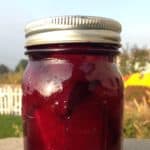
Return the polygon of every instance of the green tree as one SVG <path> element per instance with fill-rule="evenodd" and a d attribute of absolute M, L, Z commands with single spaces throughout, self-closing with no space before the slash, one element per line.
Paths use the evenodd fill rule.
<path fill-rule="evenodd" d="M 122 51 L 120 55 L 119 56 L 119 66 L 121 71 L 123 75 L 125 75 L 129 73 L 129 59 L 130 61 L 129 57 L 129 53 L 127 49 L 122 49 Z"/>
<path fill-rule="evenodd" d="M 130 70 L 131 68 L 131 71 L 132 73 L 137 72 L 143 71 L 148 63 L 150 63 L 150 53 L 148 49 L 143 48 L 141 49 L 137 47 L 133 47 L 131 50 L 130 63 L 131 65 L 132 63 Z"/>
<path fill-rule="evenodd" d="M 17 65 L 15 69 L 15 72 L 25 71 L 23 70 L 25 69 L 27 64 L 27 60 L 25 59 L 21 59 Z"/>
<path fill-rule="evenodd" d="M 150 64 L 150 50 L 145 48 L 138 48 L 137 46 L 133 46 L 135 47 L 129 48 L 127 47 L 122 49 L 122 52 L 119 57 L 119 66 L 122 73 L 124 75 L 132 74 L 132 73 L 144 71 L 147 65 Z"/>
<path fill-rule="evenodd" d="M 0 66 L 0 74 L 4 74 L 9 72 L 10 70 L 6 65 L 2 64 Z"/>

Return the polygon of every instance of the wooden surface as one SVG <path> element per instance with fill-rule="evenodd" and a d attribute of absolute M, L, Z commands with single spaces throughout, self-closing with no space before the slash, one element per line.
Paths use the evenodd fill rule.
<path fill-rule="evenodd" d="M 124 142 L 123 150 L 150 150 L 150 139 L 144 140 L 128 139 L 127 138 Z M 1 139 L 0 142 L 0 150 L 23 150 L 23 139 L 21 138 L 8 138 L 6 139 Z"/>

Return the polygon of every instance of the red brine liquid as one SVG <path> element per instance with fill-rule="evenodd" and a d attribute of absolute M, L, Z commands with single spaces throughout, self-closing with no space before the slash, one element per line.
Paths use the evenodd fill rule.
<path fill-rule="evenodd" d="M 114 56 L 102 54 L 77 54 L 49 53 L 45 52 L 45 53 L 30 54 L 30 59 L 24 75 L 23 84 L 23 106 L 22 110 L 24 131 L 24 140 L 25 150 L 121 150 L 122 115 L 123 109 L 123 88 L 121 76 L 116 67 L 114 60 Z"/>

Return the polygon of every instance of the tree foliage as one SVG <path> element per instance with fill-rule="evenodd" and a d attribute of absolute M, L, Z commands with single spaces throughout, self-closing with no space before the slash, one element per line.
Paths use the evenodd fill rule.
<path fill-rule="evenodd" d="M 128 48 L 123 48 L 122 51 L 121 55 L 119 57 L 119 66 L 122 73 L 124 75 L 132 74 L 132 73 L 144 71 L 148 65 L 149 63 L 150 65 L 150 50 L 145 48 L 139 48 L 136 46 L 135 46 L 130 49 L 127 47 Z"/>
<path fill-rule="evenodd" d="M 0 66 L 0 74 L 4 74 L 9 72 L 10 70 L 6 65 L 2 64 Z"/>
<path fill-rule="evenodd" d="M 25 59 L 21 59 L 17 65 L 15 69 L 15 72 L 19 72 L 25 70 L 27 64 L 27 60 Z"/>
<path fill-rule="evenodd" d="M 21 83 L 24 70 L 27 64 L 27 60 L 23 59 L 21 59 L 17 65 L 14 71 L 10 71 L 8 67 L 4 65 L 0 65 L 0 72 L 3 72 L 1 73 L 0 74 L 0 84 L 19 84 Z"/>

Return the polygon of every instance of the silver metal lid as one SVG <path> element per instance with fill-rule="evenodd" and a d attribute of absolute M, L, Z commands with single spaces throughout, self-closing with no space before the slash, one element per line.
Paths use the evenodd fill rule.
<path fill-rule="evenodd" d="M 59 16 L 57 17 L 51 17 L 44 19 L 34 21 L 28 24 L 25 29 L 26 39 L 26 46 L 41 45 L 45 44 L 66 43 L 81 43 L 85 42 L 98 43 L 107 43 L 120 45 L 120 41 L 121 41 L 120 37 L 121 27 L 120 23 L 114 20 L 106 18 L 101 17 L 87 16 Z"/>

